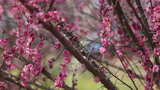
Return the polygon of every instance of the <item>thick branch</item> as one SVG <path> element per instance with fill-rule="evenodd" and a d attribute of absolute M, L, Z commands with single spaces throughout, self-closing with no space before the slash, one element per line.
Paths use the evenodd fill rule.
<path fill-rule="evenodd" d="M 45 28 L 53 34 L 66 48 L 67 49 L 74 55 L 72 56 L 75 56 L 80 63 L 85 65 L 88 70 L 94 75 L 99 77 L 101 82 L 104 86 L 110 90 L 116 90 L 116 88 L 113 84 L 108 78 L 107 80 L 105 74 L 104 74 L 101 72 L 95 69 L 93 65 L 86 60 L 88 59 L 79 52 L 79 51 L 74 48 L 69 40 L 68 40 L 58 31 L 49 23 L 47 23 L 41 22 Z"/>
<path fill-rule="evenodd" d="M 64 37 L 66 36 L 63 36 L 60 32 L 56 30 L 54 26 L 50 23 L 45 23 L 47 22 L 40 21 L 40 22 L 46 30 L 50 31 L 66 48 L 67 49 L 71 52 L 73 56 L 75 56 L 80 63 L 85 65 L 88 70 L 95 76 L 98 76 L 99 77 L 101 82 L 104 86 L 105 87 L 109 89 L 110 90 L 117 90 L 117 89 L 109 79 L 106 79 L 106 78 L 105 74 L 100 71 L 99 71 L 96 69 L 95 69 L 93 65 L 86 60 L 88 59 L 79 52 L 81 51 L 79 51 L 73 47 L 73 46 L 69 40 Z M 33 12 L 34 10 L 34 9 L 29 7 L 24 0 L 20 0 L 24 6 L 28 9 L 29 9 L 29 11 Z"/>

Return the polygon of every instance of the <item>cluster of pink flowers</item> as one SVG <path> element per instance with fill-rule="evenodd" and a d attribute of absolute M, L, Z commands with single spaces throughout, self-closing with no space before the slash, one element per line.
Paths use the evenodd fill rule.
<path fill-rule="evenodd" d="M 16 50 L 13 48 L 6 48 L 4 51 L 2 56 L 4 61 L 7 66 L 8 69 L 11 70 L 15 68 L 15 65 L 12 63 L 14 58 L 15 58 Z"/>
<path fill-rule="evenodd" d="M 4 82 L 0 81 L 0 90 L 4 90 L 7 89 L 8 86 L 6 82 Z"/>
<path fill-rule="evenodd" d="M 29 81 L 30 81 L 32 76 L 31 77 L 31 72 L 33 72 L 33 64 L 27 64 L 29 65 L 25 65 L 21 73 L 21 78 L 22 82 L 21 80 L 21 85 L 26 86 L 28 85 Z"/>
<path fill-rule="evenodd" d="M 99 50 L 100 53 L 103 54 L 107 51 L 106 50 L 104 47 L 101 47 Z"/>
<path fill-rule="evenodd" d="M 151 79 L 153 79 L 152 75 L 152 71 L 153 63 L 151 61 L 150 56 L 151 52 L 150 54 L 150 48 L 145 45 L 146 38 L 145 37 L 141 35 L 139 31 L 135 31 L 137 32 L 134 32 L 136 37 L 139 42 L 138 41 L 138 45 L 140 45 L 140 47 L 136 52 L 138 57 L 139 56 L 141 59 L 141 64 L 143 67 L 146 73 L 145 78 L 145 90 L 152 90 L 153 86 L 153 80 Z"/>
<path fill-rule="evenodd" d="M 45 3 L 46 4 L 51 2 L 48 0 L 31 0 L 28 2 L 28 6 L 29 5 L 36 8 L 40 10 L 42 9 L 40 5 L 38 4 L 43 3 Z"/>
<path fill-rule="evenodd" d="M 106 5 L 109 5 L 105 3 L 108 1 L 103 0 L 99 0 L 100 8 L 99 12 L 100 10 L 100 15 L 105 16 L 109 15 L 109 13 L 108 12 L 113 10 L 113 7 L 109 6 Z"/>
<path fill-rule="evenodd" d="M 14 35 L 15 39 L 14 44 L 7 47 L 8 48 L 4 50 L 3 55 L 3 59 L 10 69 L 12 69 L 16 66 L 11 62 L 13 61 L 15 57 L 18 58 L 22 57 L 27 60 L 26 61 L 20 60 L 23 62 L 30 62 L 33 64 L 28 64 L 24 66 L 22 71 L 21 72 L 20 79 L 21 77 L 21 83 L 23 86 L 27 86 L 30 81 L 43 70 L 43 67 L 41 63 L 42 58 L 41 49 L 42 49 L 44 45 L 44 40 L 43 42 L 40 38 L 33 29 L 34 29 L 34 21 L 33 23 L 31 19 L 30 21 L 30 17 L 31 16 L 23 6 L 18 4 L 13 5 L 10 11 L 13 12 L 12 14 L 15 19 L 17 22 L 17 28 L 13 30 L 12 31 L 12 35 Z M 5 43 L 8 43 L 4 40 L 1 40 L 1 46 L 6 46 Z M 28 21 L 26 21 L 23 19 L 21 18 L 29 19 Z M 39 42 L 35 44 L 36 39 L 37 40 L 39 40 Z M 25 15 L 25 17 L 21 17 L 24 15 Z"/>
<path fill-rule="evenodd" d="M 108 48 L 110 44 L 111 40 L 113 37 L 113 33 L 111 29 L 111 23 L 108 17 L 104 17 L 102 21 L 102 24 L 103 28 L 100 33 L 100 37 L 102 37 L 101 40 L 101 42 L 103 46 L 104 47 L 100 48 L 100 53 L 103 54 L 106 52 L 105 48 Z"/>
<path fill-rule="evenodd" d="M 68 65 L 71 61 L 71 55 L 69 51 L 65 50 L 64 50 L 63 54 L 64 58 L 64 62 L 65 63 L 61 64 L 61 70 L 62 70 L 58 76 L 57 77 L 54 84 L 56 86 L 54 87 L 61 88 L 64 86 L 64 80 L 66 79 L 67 75 L 67 67 Z"/>
<path fill-rule="evenodd" d="M 149 57 L 150 53 L 150 52 L 148 48 L 145 48 L 144 51 L 139 51 L 141 50 L 137 51 L 138 56 L 141 57 L 142 60 L 141 63 L 146 73 L 145 78 L 145 90 L 152 90 L 153 86 L 153 80 L 152 73 L 152 69 L 153 65 L 150 59 L 150 55 Z"/>
<path fill-rule="evenodd" d="M 63 54 L 64 58 L 64 64 L 69 64 L 71 61 L 71 55 L 69 51 L 65 50 Z"/>
<path fill-rule="evenodd" d="M 152 14 L 150 19 L 152 20 L 150 20 L 152 25 L 152 29 L 151 29 L 153 33 L 153 37 L 152 37 L 154 42 L 156 43 L 157 47 L 154 48 L 154 54 L 157 56 L 159 56 L 160 50 L 159 51 L 160 39 L 160 22 L 159 24 L 160 18 L 160 14 L 159 16 L 160 12 L 160 6 L 155 6 L 152 11 Z"/>
<path fill-rule="evenodd" d="M 42 64 L 41 66 L 41 61 L 42 55 L 38 54 L 34 56 L 33 59 L 33 64 L 31 64 L 25 65 L 21 73 L 21 78 L 22 82 L 20 83 L 24 86 L 27 86 L 30 81 L 37 75 L 42 72 L 43 68 Z"/>
<path fill-rule="evenodd" d="M 35 15 L 45 22 L 51 21 L 55 22 L 64 20 L 60 17 L 60 13 L 57 11 L 50 11 L 46 13 L 42 12 L 37 13 L 37 15 Z"/>
<path fill-rule="evenodd" d="M 147 40 L 145 36 L 141 34 L 141 29 L 138 23 L 134 24 L 132 24 L 133 29 L 132 30 L 135 36 L 138 41 L 138 44 L 141 46 L 146 46 L 144 45 L 146 41 Z"/>
<path fill-rule="evenodd" d="M 55 87 L 60 88 L 62 88 L 64 85 L 64 80 L 65 80 L 67 76 L 66 72 L 60 72 L 60 74 L 56 77 L 55 84 L 54 82 Z"/>
<path fill-rule="evenodd" d="M 59 42 L 61 38 L 59 39 L 54 33 L 54 29 L 51 33 L 46 30 L 41 23 L 51 23 L 60 34 L 70 41 L 69 43 L 72 43 L 76 50 L 82 49 L 80 51 L 81 55 L 82 54 L 86 57 L 83 51 L 83 43 L 81 48 L 75 46 L 80 46 L 82 39 L 87 37 L 83 36 L 78 33 L 80 32 L 87 34 L 91 32 L 82 28 L 87 26 L 87 23 L 79 23 L 82 21 L 81 14 L 76 12 L 75 17 L 80 19 L 74 22 L 67 21 L 68 15 L 60 11 L 57 5 L 59 5 L 67 0 L 53 0 L 53 6 L 51 6 L 52 9 L 48 9 L 49 7 L 44 7 L 50 4 L 52 0 L 22 0 L 22 3 L 16 0 L 12 0 L 12 4 L 7 7 L 11 7 L 9 11 L 10 16 L 15 20 L 16 24 L 16 28 L 10 30 L 8 35 L 10 35 L 13 40 L 3 37 L 0 41 L 0 47 L 4 50 L 2 54 L 3 60 L 9 70 L 16 68 L 16 65 L 13 63 L 15 59 L 21 59 L 22 56 L 25 60 L 31 64 L 25 64 L 20 74 L 21 84 L 26 87 L 29 83 L 29 82 L 34 80 L 34 78 L 42 72 L 43 68 L 42 60 L 44 55 L 43 51 L 45 47 L 45 40 L 48 46 L 53 43 L 50 43 L 45 37 L 37 35 L 42 31 L 55 35 L 51 40 L 56 38 L 57 42 L 54 43 L 54 50 L 60 50 L 62 46 L 63 42 Z M 96 26 L 96 30 L 100 28 L 100 31 L 96 31 L 98 37 L 99 35 L 100 42 L 102 46 L 98 46 L 99 53 L 104 56 L 113 54 L 118 57 L 129 78 L 133 80 L 136 76 L 135 74 L 136 72 L 129 68 L 132 68 L 128 56 L 130 54 L 137 57 L 137 56 L 141 59 L 139 61 L 144 70 L 145 74 L 145 90 L 152 90 L 153 88 L 154 81 L 153 73 L 159 73 L 160 66 L 152 63 L 151 58 L 152 51 L 147 42 L 147 36 L 143 32 L 143 28 L 141 24 L 136 17 L 132 15 L 134 11 L 131 13 L 129 8 L 123 8 L 129 5 L 124 5 L 128 2 L 124 0 L 117 0 L 114 6 L 110 6 L 114 3 L 111 0 L 112 4 L 111 5 L 104 0 L 98 0 L 99 2 L 100 10 L 98 10 L 101 22 L 99 26 Z M 155 56 L 160 56 L 160 5 L 152 6 L 154 7 L 150 7 L 151 12 L 151 16 L 149 22 L 151 25 L 149 33 L 153 34 L 152 39 L 156 46 L 153 51 Z M 55 87 L 59 88 L 63 88 L 65 84 L 65 79 L 67 78 L 69 70 L 68 71 L 68 66 L 71 62 L 72 56 L 68 50 L 64 50 L 63 55 L 63 63 L 60 65 L 61 71 L 56 78 L 54 83 Z M 78 8 L 82 13 L 87 3 L 83 2 L 82 0 L 78 0 L 77 2 L 81 2 L 74 6 Z M 117 15 L 116 10 L 119 3 L 122 8 L 122 12 L 120 11 Z M 0 4 L 0 18 L 5 10 Z M 50 68 L 54 67 L 53 66 L 53 61 L 51 58 L 48 62 Z M 138 6 L 136 7 L 133 3 L 133 8 L 135 7 L 136 11 L 139 17 L 143 13 L 138 13 Z M 84 17 L 90 16 L 90 11 L 86 14 L 84 11 Z M 100 81 L 97 75 L 95 78 L 96 83 Z M 80 25 L 78 24 L 86 24 L 84 27 Z M 128 25 L 124 26 L 120 26 L 126 24 L 128 21 Z M 98 18 L 93 16 L 94 20 Z M 142 19 L 142 23 L 146 23 L 143 21 L 144 17 Z M 103 70 L 104 75 L 107 72 Z M 28 5 L 26 9 L 24 5 Z M 0 81 L 0 86 L 3 85 Z M 148 2 L 143 0 L 142 0 L 142 2 Z M 127 19 L 121 19 L 125 17 Z M 88 29 L 91 29 L 90 25 Z M 95 23 L 99 23 L 98 19 L 97 22 Z M 157 2 L 159 0 L 154 0 Z M 88 8 L 85 10 L 88 11 Z M 64 18 L 62 17 L 64 14 Z M 99 63 L 98 61 L 95 63 Z M 150 1 L 154 2 L 153 0 Z"/>

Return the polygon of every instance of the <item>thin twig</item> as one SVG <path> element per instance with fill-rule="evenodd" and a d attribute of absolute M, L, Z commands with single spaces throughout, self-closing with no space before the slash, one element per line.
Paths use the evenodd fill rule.
<path fill-rule="evenodd" d="M 114 86 L 112 82 L 108 79 L 107 80 L 105 74 L 101 73 L 103 72 L 96 70 L 98 69 L 93 68 L 94 66 L 86 60 L 86 57 L 76 49 L 75 48 L 68 39 L 65 38 L 60 32 L 55 29 L 55 28 L 51 23 L 47 22 L 40 21 L 40 22 L 43 26 L 43 27 L 54 35 L 66 48 L 67 49 L 71 52 L 73 56 L 75 56 L 80 63 L 85 65 L 88 70 L 94 75 L 99 77 L 101 82 L 104 86 L 105 87 L 109 89 L 110 90 L 117 90 L 116 86 Z M 23 1 L 25 0 L 20 0 L 20 1 L 22 4 L 23 5 L 32 13 L 34 12 L 32 11 L 37 11 L 39 10 L 34 10 L 36 9 L 27 5 L 27 2 Z"/>

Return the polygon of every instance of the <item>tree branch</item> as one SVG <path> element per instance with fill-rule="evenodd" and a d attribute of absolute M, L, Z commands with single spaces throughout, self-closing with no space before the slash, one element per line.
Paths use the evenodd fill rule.
<path fill-rule="evenodd" d="M 68 50 L 72 53 L 73 57 L 74 55 L 80 63 L 85 65 L 88 70 L 95 76 L 98 76 L 99 77 L 101 82 L 104 86 L 105 87 L 109 89 L 110 90 L 117 90 L 116 86 L 114 86 L 112 82 L 108 79 L 107 80 L 105 74 L 100 71 L 99 71 L 96 69 L 94 67 L 91 63 L 88 62 L 86 57 L 76 49 L 73 46 L 69 40 L 64 37 L 66 36 L 63 36 L 60 32 L 56 30 L 54 26 L 50 23 L 48 22 L 49 23 L 41 21 L 40 22 L 43 26 L 43 27 L 54 35 L 66 48 Z M 37 11 L 39 10 L 36 10 L 33 8 L 27 5 L 27 4 L 24 0 L 20 0 L 21 3 L 30 11 L 31 11 L 31 14 L 34 10 Z"/>

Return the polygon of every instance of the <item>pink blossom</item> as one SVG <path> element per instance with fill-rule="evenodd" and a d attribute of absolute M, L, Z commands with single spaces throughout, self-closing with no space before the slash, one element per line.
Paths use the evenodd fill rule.
<path fill-rule="evenodd" d="M 0 47 L 4 47 L 8 44 L 8 40 L 6 39 L 0 39 Z"/>
<path fill-rule="evenodd" d="M 57 77 L 54 84 L 56 86 L 54 87 L 61 88 L 64 86 L 64 81 L 66 77 L 67 77 L 66 72 L 61 72 Z"/>
<path fill-rule="evenodd" d="M 71 61 L 71 57 L 64 57 L 64 62 L 65 64 L 69 64 Z"/>
<path fill-rule="evenodd" d="M 154 55 L 159 56 L 160 54 L 160 48 L 154 48 Z"/>
<path fill-rule="evenodd" d="M 52 64 L 53 62 L 53 60 L 51 59 L 47 61 L 49 62 L 47 63 Z"/>
<path fill-rule="evenodd" d="M 34 55 L 38 53 L 37 49 L 33 49 L 27 48 L 25 50 L 26 54 L 30 55 Z"/>
<path fill-rule="evenodd" d="M 54 44 L 54 48 L 59 49 L 61 48 L 61 44 L 58 42 L 57 42 Z"/>
<path fill-rule="evenodd" d="M 64 50 L 63 55 L 64 57 L 68 57 L 71 56 L 70 52 L 68 50 Z"/>
<path fill-rule="evenodd" d="M 27 87 L 29 83 L 24 81 L 23 80 L 20 84 L 25 87 L 26 85 Z"/>
<path fill-rule="evenodd" d="M 154 65 L 152 69 L 153 72 L 158 72 L 159 70 L 159 66 L 158 65 Z"/>
<path fill-rule="evenodd" d="M 108 17 L 104 17 L 102 21 L 102 24 L 107 27 L 110 27 L 111 25 L 111 23 Z"/>
<path fill-rule="evenodd" d="M 109 45 L 109 43 L 107 39 L 102 38 L 101 41 L 102 45 L 106 47 L 110 46 Z"/>
<path fill-rule="evenodd" d="M 106 50 L 104 47 L 101 47 L 99 50 L 100 53 L 103 54 L 107 51 Z"/>
<path fill-rule="evenodd" d="M 64 81 L 57 79 L 56 79 L 54 84 L 56 88 L 62 88 L 64 85 Z"/>

